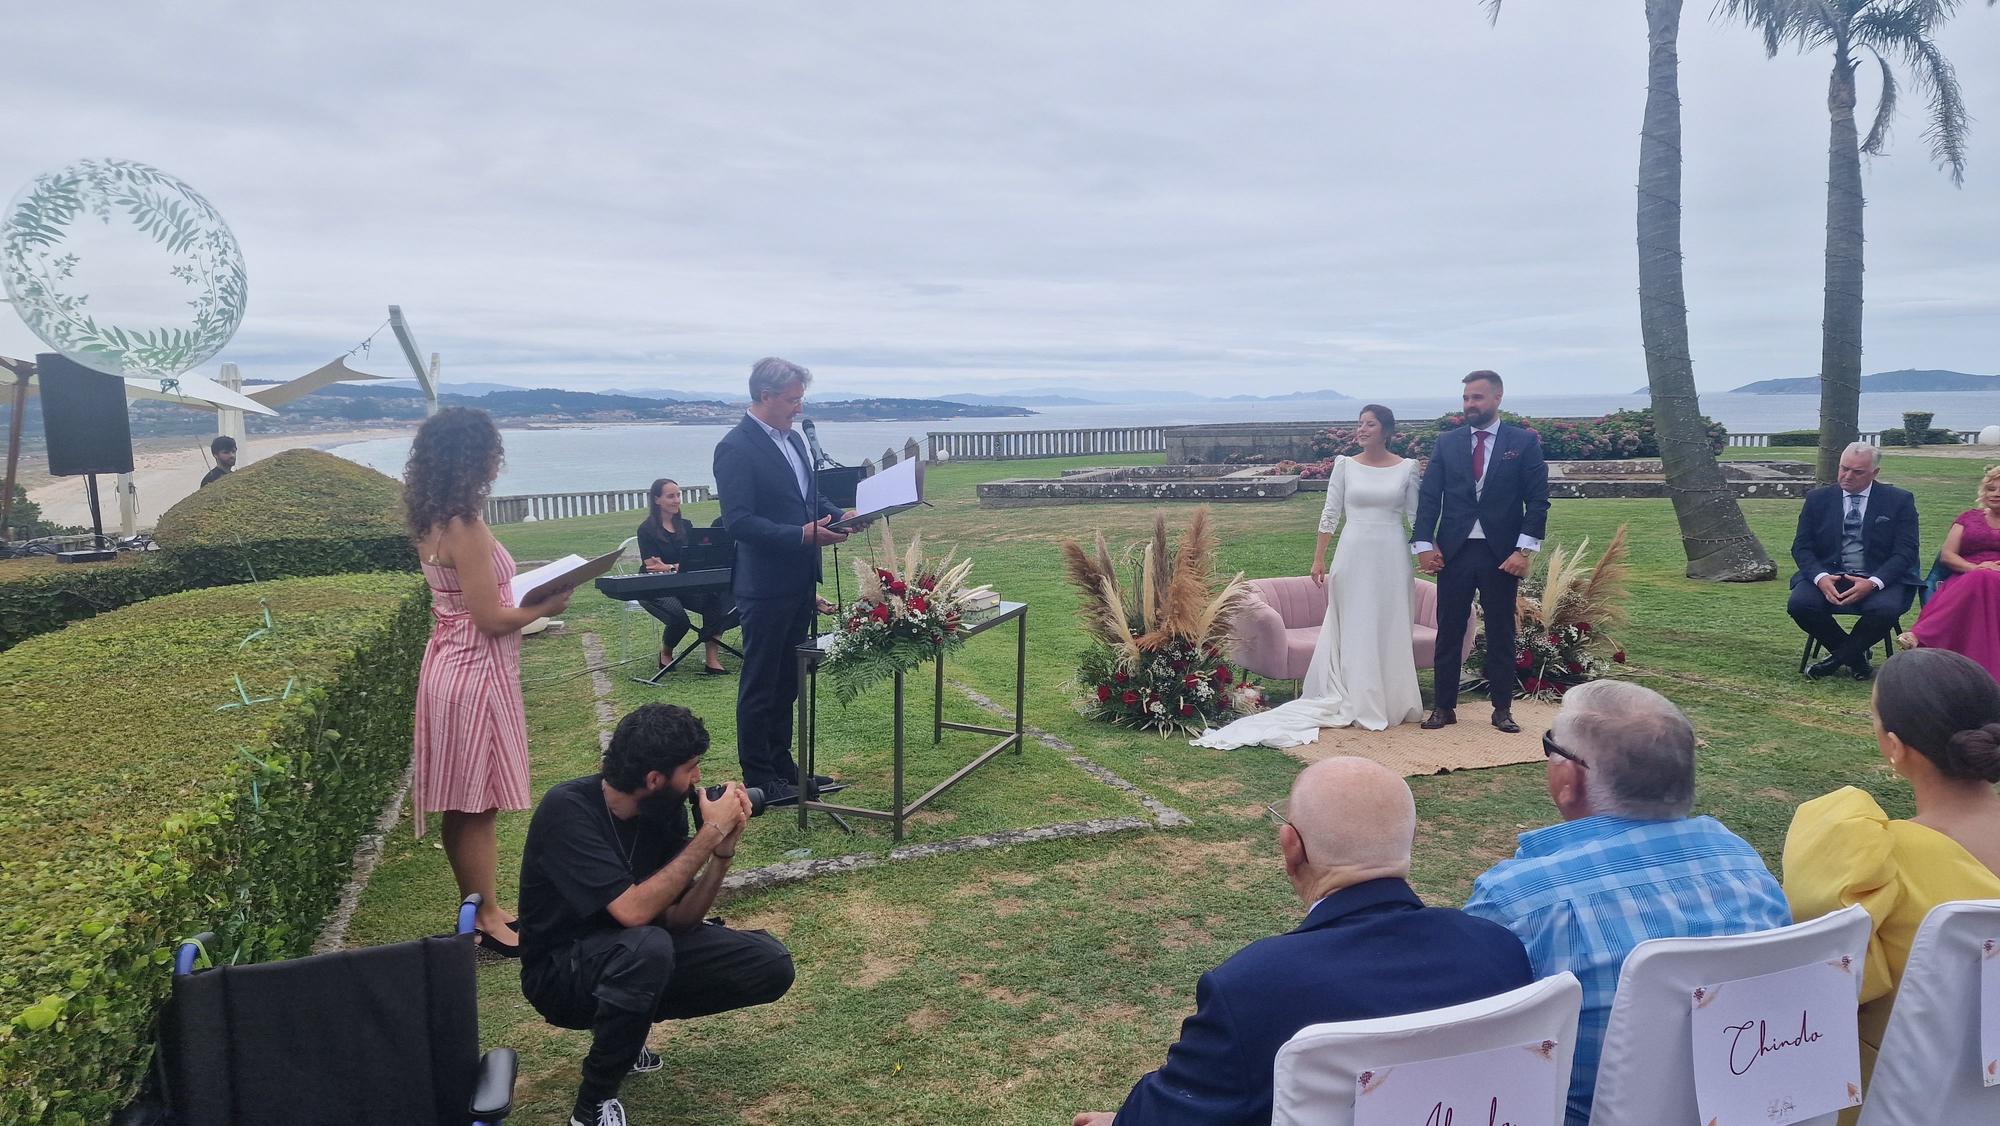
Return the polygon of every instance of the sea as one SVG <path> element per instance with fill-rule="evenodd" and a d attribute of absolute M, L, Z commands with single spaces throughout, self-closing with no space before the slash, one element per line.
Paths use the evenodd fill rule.
<path fill-rule="evenodd" d="M 632 424 L 503 430 L 507 459 L 493 489 L 495 496 L 646 487 L 655 477 L 670 477 L 683 484 L 712 484 L 712 454 L 727 425 Z M 830 421 L 816 424 L 820 441 L 830 457 L 844 465 L 880 458 L 885 449 L 901 450 L 910 437 L 922 444 L 928 432 L 1101 428 L 1251 421 L 1352 421 L 1365 400 L 1345 399 L 1041 407 L 1034 416 L 920 422 Z M 2000 392 L 1863 394 L 1859 426 L 1866 431 L 1900 426 L 1902 411 L 1930 410 L 1936 427 L 1964 430 L 2000 423 Z M 1700 397 L 1703 413 L 1734 431 L 1759 432 L 1814 428 L 1818 425 L 1818 396 L 1711 393 Z M 1530 417 L 1590 417 L 1649 405 L 1646 395 L 1523 396 L 1507 395 L 1505 409 Z M 401 476 L 411 439 L 398 437 L 340 445 L 333 452 L 393 476 Z M 1403 420 L 1429 420 L 1459 408 L 1458 399 L 1390 396 L 1379 399 Z"/>

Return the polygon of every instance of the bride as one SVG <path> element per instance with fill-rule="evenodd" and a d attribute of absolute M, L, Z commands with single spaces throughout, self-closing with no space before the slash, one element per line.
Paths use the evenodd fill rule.
<path fill-rule="evenodd" d="M 1407 527 L 1417 505 L 1420 473 L 1416 459 L 1398 458 L 1385 447 L 1396 426 L 1391 410 L 1372 403 L 1362 408 L 1354 436 L 1362 448 L 1358 455 L 1338 458 L 1331 469 L 1311 576 L 1316 583 L 1332 582 L 1322 629 L 1298 699 L 1202 733 L 1191 745 L 1227 750 L 1254 744 L 1280 748 L 1316 742 L 1321 727 L 1357 726 L 1376 731 L 1423 717 L 1411 638 L 1411 569 Z M 1325 561 L 1328 546 L 1345 515 L 1345 523 L 1329 569 Z"/>

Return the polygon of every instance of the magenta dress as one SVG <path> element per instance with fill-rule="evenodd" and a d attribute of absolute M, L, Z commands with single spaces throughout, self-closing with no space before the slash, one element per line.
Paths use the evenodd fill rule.
<path fill-rule="evenodd" d="M 2000 679 L 2000 571 L 1974 571 L 1954 573 L 1929 601 L 1912 630 L 1921 646 L 1952 650 L 1972 659 Z M 1981 509 L 1965 512 L 1953 522 L 1963 530 L 1958 554 L 1971 563 L 2000 562 L 2000 529 L 1990 528 Z"/>
<path fill-rule="evenodd" d="M 530 807 L 528 754 L 524 706 L 519 671 L 520 633 L 491 638 L 478 630 L 467 608 L 457 570 L 426 561 L 421 569 L 432 592 L 434 629 L 421 664 L 415 713 L 413 753 L 415 828 L 420 838 L 426 829 L 426 813 L 448 811 L 524 810 Z M 514 606 L 511 581 L 517 570 L 507 550 L 495 541 L 492 560 L 503 606 Z"/>

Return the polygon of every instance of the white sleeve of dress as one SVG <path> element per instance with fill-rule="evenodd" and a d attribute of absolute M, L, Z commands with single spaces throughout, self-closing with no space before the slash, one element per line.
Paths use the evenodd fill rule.
<path fill-rule="evenodd" d="M 1412 458 L 1407 461 L 1409 468 L 1405 476 L 1401 501 L 1402 506 L 1400 515 L 1406 534 L 1413 525 L 1415 513 L 1420 502 L 1421 473 L 1418 471 L 1416 459 Z"/>
<path fill-rule="evenodd" d="M 1327 490 L 1318 529 L 1320 533 L 1329 535 L 1337 533 L 1344 509 L 1344 468 L 1345 458 L 1337 458 L 1329 473 Z"/>

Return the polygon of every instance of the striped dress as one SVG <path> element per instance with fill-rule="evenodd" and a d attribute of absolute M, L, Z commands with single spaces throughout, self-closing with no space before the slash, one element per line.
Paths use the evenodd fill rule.
<path fill-rule="evenodd" d="M 524 810 L 530 807 L 527 737 L 519 671 L 520 633 L 491 638 L 478 630 L 467 608 L 457 570 L 428 561 L 421 568 L 433 596 L 434 629 L 422 662 L 416 703 L 413 747 L 415 828 L 420 838 L 426 830 L 426 813 L 448 811 Z M 517 568 L 508 552 L 496 541 L 493 545 L 493 570 L 499 581 L 502 605 L 515 605 L 511 582 Z"/>

